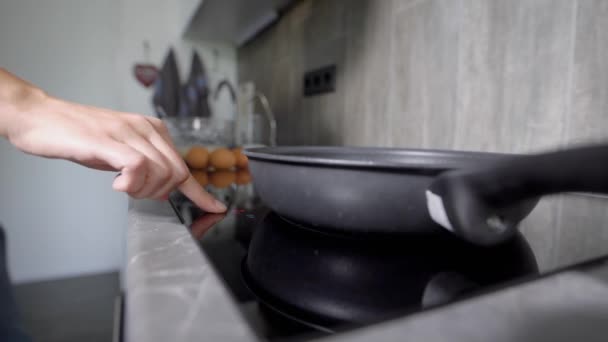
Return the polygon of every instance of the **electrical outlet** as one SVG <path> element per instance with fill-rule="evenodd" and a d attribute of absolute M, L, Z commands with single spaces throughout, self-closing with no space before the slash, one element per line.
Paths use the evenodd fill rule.
<path fill-rule="evenodd" d="M 332 65 L 306 72 L 304 75 L 303 86 L 303 90 L 305 96 L 310 96 L 333 92 L 335 91 L 336 65 Z"/>

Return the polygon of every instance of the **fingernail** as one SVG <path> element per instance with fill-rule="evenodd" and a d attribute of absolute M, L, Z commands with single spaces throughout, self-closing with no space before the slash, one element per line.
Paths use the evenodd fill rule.
<path fill-rule="evenodd" d="M 221 211 L 226 211 L 227 209 L 227 207 L 220 201 L 216 199 L 214 203 L 216 208 L 217 209 Z"/>

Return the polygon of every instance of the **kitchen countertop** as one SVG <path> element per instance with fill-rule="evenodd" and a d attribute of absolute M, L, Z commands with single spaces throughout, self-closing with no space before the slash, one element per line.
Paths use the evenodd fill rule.
<path fill-rule="evenodd" d="M 245 321 L 241 319 L 237 308 L 230 298 L 229 294 L 185 226 L 179 222 L 168 203 L 148 200 L 137 200 L 130 203 L 127 234 L 126 257 L 123 277 L 124 281 L 123 285 L 126 294 L 124 324 L 125 328 L 124 335 L 126 341 L 164 342 L 169 341 L 254 341 L 252 332 Z"/>
<path fill-rule="evenodd" d="M 178 341 L 254 341 L 258 339 L 240 314 L 228 291 L 186 227 L 178 222 L 168 202 L 137 200 L 130 203 L 126 250 L 126 260 L 123 272 L 126 297 L 125 324 L 125 340 L 129 342 Z M 391 341 L 397 340 L 432 341 L 569 341 L 582 338 L 586 341 L 605 341 L 608 334 L 608 263 L 598 262 L 577 269 L 544 277 L 540 279 L 395 320 L 355 330 L 323 339 L 323 341 Z"/>

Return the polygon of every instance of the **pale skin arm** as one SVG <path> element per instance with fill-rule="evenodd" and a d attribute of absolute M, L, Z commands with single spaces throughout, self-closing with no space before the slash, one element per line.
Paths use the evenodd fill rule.
<path fill-rule="evenodd" d="M 26 153 L 43 157 L 69 160 L 90 168 L 108 171 L 116 171 L 121 173 L 114 181 L 113 188 L 117 191 L 124 192 L 135 198 L 165 199 L 171 191 L 177 188 L 197 205 L 208 212 L 224 212 L 226 207 L 206 192 L 202 188 L 191 175 L 184 162 L 177 152 L 162 120 L 135 114 L 120 112 L 77 104 L 55 98 L 36 87 L 0 68 L 0 136 L 7 139 L 18 149 Z"/>

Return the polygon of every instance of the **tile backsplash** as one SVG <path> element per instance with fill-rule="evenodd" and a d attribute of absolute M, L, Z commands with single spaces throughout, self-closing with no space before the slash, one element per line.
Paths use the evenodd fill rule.
<path fill-rule="evenodd" d="M 253 81 L 258 89 L 267 95 L 277 116 L 279 145 L 296 145 L 300 144 L 382 146 L 476 150 L 508 152 L 533 152 L 575 143 L 608 141 L 608 0 L 302 0 L 290 9 L 278 23 L 238 50 L 239 82 Z M 532 245 L 542 252 L 536 254 L 542 267 L 550 267 L 608 253 L 607 201 L 587 198 L 557 197 L 542 202 L 522 228 Z M 306 71 L 331 64 L 337 65 L 336 92 L 310 97 L 303 97 L 303 76 Z"/>
<path fill-rule="evenodd" d="M 240 81 L 254 81 L 259 89 L 267 95 L 277 113 L 280 130 L 279 144 L 365 145 L 438 148 L 515 152 L 536 151 L 571 143 L 608 140 L 608 2 L 601 0 L 521 0 L 499 1 L 475 0 L 305 0 L 297 3 L 278 23 L 238 51 Z M 303 75 L 305 71 L 331 64 L 338 65 L 337 91 L 333 93 L 312 97 L 303 97 Z"/>

